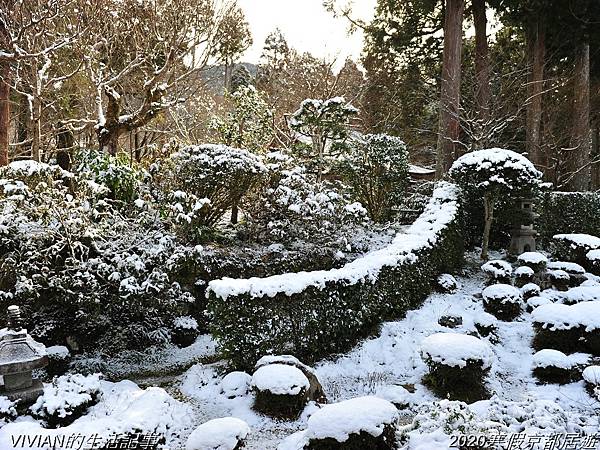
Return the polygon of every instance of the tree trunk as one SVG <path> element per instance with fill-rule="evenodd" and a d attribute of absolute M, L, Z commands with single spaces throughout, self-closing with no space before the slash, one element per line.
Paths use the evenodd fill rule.
<path fill-rule="evenodd" d="M 41 162 L 41 103 L 39 98 L 35 97 L 31 103 L 31 107 L 34 109 L 31 112 L 32 121 L 31 119 L 31 134 L 32 138 L 31 149 L 32 158 L 34 161 Z"/>
<path fill-rule="evenodd" d="M 462 40 L 462 27 L 464 11 L 464 0 L 446 0 L 446 4 L 444 28 L 444 41 L 443 60 L 439 114 L 436 173 L 437 178 L 442 178 L 449 169 L 453 162 L 458 157 L 459 149 L 460 123 L 459 118 L 460 100 L 461 64 Z"/>
<path fill-rule="evenodd" d="M 491 96 L 490 89 L 490 79 L 489 50 L 487 36 L 486 0 L 472 0 L 472 8 L 475 31 L 475 60 L 476 90 L 475 94 L 477 111 L 477 118 L 480 124 L 480 128 L 482 132 L 482 139 L 476 144 L 479 149 L 486 147 L 488 143 L 485 136 L 485 131 L 488 125 L 490 114 L 490 100 Z"/>
<path fill-rule="evenodd" d="M 481 260 L 487 260 L 488 258 L 489 240 L 491 228 L 493 220 L 494 206 L 494 200 L 489 194 L 485 194 L 484 199 L 484 212 L 485 216 L 484 229 L 482 241 L 482 245 Z"/>
<path fill-rule="evenodd" d="M 225 63 L 225 74 L 224 87 L 227 92 L 231 92 L 231 84 L 233 69 L 233 63 L 228 59 L 230 58 L 226 58 Z"/>
<path fill-rule="evenodd" d="M 530 159 L 535 165 L 539 169 L 545 172 L 547 168 L 547 164 L 542 151 L 540 143 L 541 124 L 542 114 L 542 101 L 544 86 L 545 42 L 545 27 L 541 19 L 530 24 L 528 28 L 527 37 L 527 47 L 529 63 L 531 67 L 531 72 L 528 85 L 528 96 L 526 120 L 526 149 Z"/>
<path fill-rule="evenodd" d="M 10 71 L 10 64 L 6 61 L 0 61 L 0 166 L 8 165 L 9 159 L 9 136 L 10 114 L 10 87 L 9 83 Z"/>
<path fill-rule="evenodd" d="M 28 100 L 26 95 L 20 95 L 19 100 L 19 107 L 17 129 L 17 141 L 20 142 L 25 142 L 25 143 L 20 146 L 20 154 L 29 154 L 31 144 L 27 142 L 29 131 L 30 113 Z"/>
<path fill-rule="evenodd" d="M 72 162 L 71 153 L 74 146 L 74 137 L 72 131 L 66 127 L 61 123 L 59 123 L 59 128 L 57 136 L 57 163 L 63 170 L 71 171 L 72 166 Z"/>
<path fill-rule="evenodd" d="M 574 191 L 585 191 L 589 189 L 591 173 L 590 168 L 591 139 L 590 116 L 590 46 L 586 43 L 579 46 L 576 57 L 574 80 L 573 119 L 570 147 L 569 167 L 571 172 L 568 187 Z"/>

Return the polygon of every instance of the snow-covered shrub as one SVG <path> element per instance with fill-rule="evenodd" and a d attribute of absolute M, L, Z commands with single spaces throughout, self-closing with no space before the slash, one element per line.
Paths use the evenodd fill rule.
<path fill-rule="evenodd" d="M 188 347 L 194 343 L 199 333 L 199 326 L 197 320 L 190 316 L 179 316 L 173 321 L 172 332 L 172 340 L 178 347 Z"/>
<path fill-rule="evenodd" d="M 507 261 L 501 260 L 491 260 L 481 266 L 482 271 L 488 276 L 488 281 L 491 283 L 510 283 L 511 278 L 513 271 L 512 266 Z"/>
<path fill-rule="evenodd" d="M 357 138 L 352 141 L 349 150 L 340 159 L 339 171 L 342 175 L 344 181 L 351 187 L 354 198 L 362 204 L 368 212 L 371 219 L 376 222 L 384 222 L 391 219 L 394 206 L 398 205 L 405 194 L 405 189 L 409 182 L 408 167 L 408 153 L 406 145 L 400 138 L 383 134 L 369 134 Z"/>
<path fill-rule="evenodd" d="M 488 396 L 484 383 L 492 363 L 493 354 L 488 344 L 473 336 L 456 333 L 437 333 L 424 339 L 421 345 L 421 357 L 429 368 L 429 373 L 425 376 L 424 381 L 437 395 L 454 400 L 461 400 L 469 402 L 480 400 Z"/>
<path fill-rule="evenodd" d="M 164 192 L 180 193 L 179 197 L 183 199 L 190 199 L 193 204 L 189 222 L 192 227 L 205 226 L 211 227 L 218 223 L 225 213 L 240 202 L 242 198 L 260 179 L 266 172 L 266 168 L 259 157 L 246 150 L 233 148 L 223 145 L 204 145 L 184 147 L 172 155 L 169 160 L 163 161 L 155 179 L 162 187 Z"/>
<path fill-rule="evenodd" d="M 269 176 L 256 197 L 251 197 L 245 207 L 250 232 L 259 240 L 281 242 L 287 242 L 299 240 L 310 241 L 318 240 L 328 242 L 339 238 L 339 232 L 344 227 L 365 223 L 367 213 L 360 203 L 353 202 L 340 186 L 329 182 L 315 182 L 303 167 L 293 166 L 288 169 L 272 162 L 269 166 Z M 278 157 L 272 153 L 268 157 L 274 159 Z"/>
<path fill-rule="evenodd" d="M 134 205 L 113 206 L 114 202 L 107 198 L 108 187 L 66 172 L 59 168 L 29 161 L 10 165 L 0 171 L 0 289 L 3 293 L 0 303 L 17 303 L 23 307 L 29 331 L 47 345 L 64 345 L 68 338 L 73 344 L 70 348 L 77 350 L 92 347 L 110 351 L 126 348 L 143 347 L 168 340 L 167 322 L 194 299 L 176 283 L 177 266 L 170 258 L 180 250 L 175 238 L 152 211 L 138 211 Z"/>
<path fill-rule="evenodd" d="M 515 280 L 515 285 L 520 288 L 532 282 L 535 274 L 534 270 L 528 266 L 521 266 L 514 270 Z"/>
<path fill-rule="evenodd" d="M 600 276 L 600 248 L 595 250 L 590 250 L 586 255 L 586 257 L 589 269 L 594 275 Z"/>
<path fill-rule="evenodd" d="M 94 150 L 82 150 L 76 156 L 74 168 L 73 170 L 82 178 L 106 187 L 110 190 L 110 198 L 125 202 L 130 202 L 137 198 L 139 191 L 141 182 L 144 176 L 144 171 L 138 168 L 129 160 L 125 154 L 121 153 L 117 156 L 113 156 L 105 152 Z"/>
<path fill-rule="evenodd" d="M 414 403 L 411 392 L 402 386 L 398 385 L 387 385 L 378 388 L 376 392 L 376 396 L 384 399 L 390 402 L 400 409 L 403 409 Z"/>
<path fill-rule="evenodd" d="M 495 284 L 484 289 L 482 293 L 484 304 L 484 308 L 487 312 L 492 314 L 499 319 L 505 321 L 512 321 L 521 314 L 522 300 L 522 296 L 520 290 L 510 285 L 504 284 Z"/>
<path fill-rule="evenodd" d="M 274 363 L 265 365 L 258 368 L 254 373 L 252 377 L 252 386 L 256 396 L 255 398 L 254 409 L 264 414 L 274 417 L 290 419 L 297 418 L 306 405 L 308 400 L 308 392 L 310 384 L 308 379 L 301 370 L 291 365 Z"/>
<path fill-rule="evenodd" d="M 68 370 L 71 359 L 70 353 L 67 347 L 59 345 L 55 346 L 46 347 L 46 351 L 48 359 L 48 364 L 45 369 L 46 373 L 51 377 L 62 375 Z"/>
<path fill-rule="evenodd" d="M 584 352 L 600 356 L 600 301 L 589 301 L 570 305 L 552 303 L 542 305 L 533 310 L 532 316 L 535 333 L 533 345 L 536 350 L 546 349 L 556 349 L 566 353 L 579 352 Z"/>
<path fill-rule="evenodd" d="M 98 402 L 100 390 L 100 383 L 98 375 L 83 376 L 83 375 L 76 374 L 62 376 L 54 379 L 51 385 L 45 387 L 44 392 L 30 408 L 30 410 L 34 416 L 46 421 L 49 427 L 54 428 L 61 426 L 67 426 L 78 418 L 85 414 L 88 408 Z"/>
<path fill-rule="evenodd" d="M 532 195 L 539 188 L 542 175 L 527 158 L 520 154 L 509 150 L 494 148 L 470 152 L 457 159 L 453 164 L 449 172 L 451 178 L 464 188 L 466 196 L 473 199 L 477 198 L 484 203 L 484 228 L 482 242 L 482 259 L 487 259 L 490 233 L 496 206 L 510 198 L 514 199 L 523 195 Z"/>
<path fill-rule="evenodd" d="M 211 331 L 220 343 L 222 353 L 238 368 L 251 369 L 258 358 L 269 353 L 291 353 L 310 363 L 327 354 L 347 348 L 387 317 L 397 317 L 408 309 L 418 306 L 432 288 L 432 283 L 439 274 L 451 271 L 462 263 L 462 236 L 458 228 L 459 208 L 456 186 L 441 182 L 424 212 L 406 231 L 399 233 L 391 244 L 384 248 L 367 254 L 339 268 L 306 272 L 289 273 L 263 278 L 237 279 L 227 278 L 211 281 L 208 288 L 209 301 L 208 308 L 212 318 Z"/>
<path fill-rule="evenodd" d="M 562 270 L 549 270 L 546 275 L 553 288 L 560 291 L 565 291 L 569 288 L 570 276 L 566 271 Z"/>
<path fill-rule="evenodd" d="M 462 325 L 463 321 L 462 316 L 454 314 L 446 314 L 441 316 L 440 316 L 438 320 L 438 324 L 444 327 L 451 328 L 456 328 Z"/>
<path fill-rule="evenodd" d="M 18 415 L 16 407 L 17 407 L 17 402 L 11 401 L 8 397 L 0 396 L 0 427 L 5 424 L 15 419 Z"/>
<path fill-rule="evenodd" d="M 539 200 L 536 206 L 536 212 L 540 214 L 536 222 L 535 227 L 539 235 L 539 239 L 542 244 L 547 244 L 551 242 L 554 235 L 561 233 L 582 233 L 600 236 L 600 216 L 598 212 L 600 208 L 600 192 L 546 192 Z"/>
<path fill-rule="evenodd" d="M 437 279 L 437 284 L 439 288 L 442 292 L 451 293 L 457 290 L 459 286 L 458 282 L 455 277 L 449 274 L 441 274 Z"/>
<path fill-rule="evenodd" d="M 398 412 L 395 406 L 390 402 L 380 398 L 369 396 L 364 396 L 324 406 L 313 414 L 308 420 L 306 430 L 297 433 L 289 437 L 277 448 L 281 450 L 375 450 L 396 448 L 395 425 L 398 419 Z"/>
<path fill-rule="evenodd" d="M 565 384 L 581 379 L 581 369 L 586 366 L 589 361 L 589 355 L 581 353 L 575 353 L 568 356 L 558 350 L 550 349 L 543 349 L 534 354 L 532 369 L 534 375 L 541 381 L 547 383 L 552 383 Z"/>
<path fill-rule="evenodd" d="M 474 319 L 474 325 L 478 332 L 481 336 L 485 337 L 489 336 L 497 331 L 497 321 L 496 317 L 491 314 L 483 312 L 477 315 Z"/>
<path fill-rule="evenodd" d="M 529 267 L 534 270 L 534 272 L 538 273 L 542 271 L 546 268 L 548 261 L 547 257 L 542 254 L 538 252 L 525 252 L 518 256 L 517 261 L 521 264 Z"/>
<path fill-rule="evenodd" d="M 556 258 L 565 261 L 573 262 L 581 265 L 585 267 L 588 262 L 586 256 L 589 251 L 592 250 L 600 249 L 600 238 L 592 235 L 577 233 L 571 234 L 558 234 L 553 236 L 554 249 L 553 251 Z"/>
<path fill-rule="evenodd" d="M 226 417 L 224 418 L 214 419 L 204 423 L 196 428 L 190 435 L 186 443 L 185 450 L 241 450 L 244 446 L 244 442 L 250 431 L 248 424 L 242 420 L 232 417 Z"/>
<path fill-rule="evenodd" d="M 521 287 L 521 292 L 524 300 L 528 300 L 533 297 L 537 296 L 541 293 L 541 289 L 538 284 L 532 283 L 527 283 Z"/>

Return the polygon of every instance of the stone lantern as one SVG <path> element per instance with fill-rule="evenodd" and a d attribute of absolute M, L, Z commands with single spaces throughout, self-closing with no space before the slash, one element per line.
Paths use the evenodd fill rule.
<path fill-rule="evenodd" d="M 8 307 L 8 324 L 6 328 L 0 330 L 0 374 L 3 378 L 3 384 L 0 388 L 0 395 L 4 395 L 14 402 L 18 400 L 22 403 L 33 403 L 43 392 L 42 381 L 32 378 L 32 370 L 44 367 L 48 364 L 45 346 L 33 340 L 22 327 L 19 306 L 12 305 Z"/>
<path fill-rule="evenodd" d="M 525 252 L 536 251 L 536 243 L 535 238 L 537 234 L 533 224 L 538 215 L 533 211 L 534 207 L 533 199 L 529 198 L 520 198 L 518 201 L 520 217 L 516 224 L 514 226 L 511 233 L 511 240 L 508 252 L 514 255 L 519 255 Z"/>

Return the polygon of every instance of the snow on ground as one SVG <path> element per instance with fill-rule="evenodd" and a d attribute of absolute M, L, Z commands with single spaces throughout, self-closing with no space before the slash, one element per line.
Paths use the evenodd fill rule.
<path fill-rule="evenodd" d="M 325 360 L 315 365 L 315 371 L 325 390 L 330 403 L 367 395 L 378 395 L 392 401 L 388 394 L 401 385 L 414 393 L 402 392 L 402 397 L 408 397 L 411 405 L 430 403 L 439 400 L 420 382 L 427 369 L 419 353 L 424 339 L 433 334 L 447 332 L 468 333 L 476 331 L 474 322 L 486 317 L 481 298 L 474 296 L 485 288 L 485 278 L 474 255 L 469 255 L 469 264 L 458 278 L 459 290 L 449 294 L 435 293 L 429 296 L 421 308 L 407 312 L 404 319 L 384 323 L 379 334 L 362 342 L 351 351 L 331 360 Z M 530 346 L 534 333 L 531 314 L 523 313 L 515 322 L 493 321 L 498 326 L 497 337 L 481 338 L 493 350 L 492 367 L 489 377 L 489 388 L 497 396 L 492 400 L 496 408 L 512 409 L 503 402 L 521 402 L 512 407 L 522 411 L 530 405 L 532 418 L 542 410 L 551 416 L 557 410 L 575 423 L 585 423 L 597 429 L 600 404 L 585 391 L 583 381 L 560 386 L 555 384 L 541 385 L 532 375 L 535 351 Z M 180 390 L 192 399 L 199 423 L 216 417 L 234 416 L 247 422 L 251 429 L 247 442 L 248 450 L 274 450 L 284 438 L 298 431 L 306 430 L 308 417 L 316 408 L 311 402 L 299 420 L 288 422 L 275 421 L 252 411 L 252 395 L 228 398 L 221 393 L 221 379 L 226 374 L 222 362 L 210 365 L 196 365 L 182 376 Z M 454 330 L 438 325 L 438 318 L 449 313 L 462 316 L 463 324 Z M 560 295 L 553 291 L 543 291 L 544 299 L 560 300 Z M 439 449 L 447 448 L 449 442 L 447 435 L 441 442 Z M 411 416 L 404 416 L 404 423 L 410 422 Z"/>

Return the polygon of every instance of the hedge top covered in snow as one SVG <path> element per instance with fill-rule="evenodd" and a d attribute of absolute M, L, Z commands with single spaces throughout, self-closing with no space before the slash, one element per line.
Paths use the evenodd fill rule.
<path fill-rule="evenodd" d="M 593 385 L 600 385 L 600 366 L 596 365 L 592 366 L 590 366 L 585 369 L 584 370 L 582 374 L 585 381 Z"/>
<path fill-rule="evenodd" d="M 426 361 L 430 361 L 448 366 L 466 367 L 467 361 L 481 361 L 484 369 L 491 367 L 493 355 L 492 351 L 487 343 L 473 336 L 457 333 L 436 333 L 424 339 L 421 344 L 421 355 Z"/>
<path fill-rule="evenodd" d="M 593 249 L 595 250 L 590 250 L 586 255 L 587 260 L 590 261 L 600 261 L 600 249 Z"/>
<path fill-rule="evenodd" d="M 531 267 L 527 266 L 521 266 L 514 270 L 514 272 L 515 276 L 520 277 L 520 276 L 527 277 L 533 276 L 535 272 L 534 271 Z"/>
<path fill-rule="evenodd" d="M 323 289 L 328 282 L 344 282 L 348 284 L 355 284 L 364 280 L 375 281 L 384 266 L 393 267 L 407 261 L 415 261 L 419 250 L 433 246 L 437 241 L 441 233 L 456 219 L 458 211 L 458 188 L 451 183 L 441 182 L 437 186 L 430 201 L 421 215 L 406 231 L 397 235 L 389 246 L 369 253 L 337 269 L 282 274 L 263 278 L 236 279 L 226 278 L 210 281 L 207 291 L 222 299 L 226 299 L 230 296 L 235 296 L 247 294 L 253 297 L 273 297 L 280 293 L 290 296 L 301 292 L 311 286 Z"/>
<path fill-rule="evenodd" d="M 522 297 L 521 291 L 517 288 L 513 286 L 506 284 L 495 284 L 488 287 L 483 290 L 482 295 L 485 301 L 499 301 L 502 303 L 517 303 L 521 301 Z"/>
<path fill-rule="evenodd" d="M 538 264 L 547 263 L 548 261 L 546 256 L 538 252 L 525 252 L 517 257 L 519 262 L 525 265 L 530 264 Z"/>
<path fill-rule="evenodd" d="M 301 391 L 309 388 L 309 381 L 301 370 L 292 366 L 284 364 L 270 364 L 261 367 L 252 375 L 252 385 L 260 391 L 267 391 L 273 394 L 280 395 L 298 395 Z"/>
<path fill-rule="evenodd" d="M 550 270 L 562 270 L 568 273 L 573 274 L 584 274 L 585 270 L 582 266 L 576 263 L 563 261 L 554 261 L 547 264 L 547 268 Z"/>
<path fill-rule="evenodd" d="M 569 355 L 567 355 L 557 350 L 551 349 L 543 349 L 534 354 L 533 359 L 533 368 L 539 368 L 554 367 L 564 369 L 570 369 L 577 365 L 586 364 L 589 360 L 589 355 L 582 353 L 576 353 Z"/>
<path fill-rule="evenodd" d="M 600 238 L 591 235 L 579 233 L 572 233 L 570 234 L 558 234 L 553 236 L 553 239 L 567 242 L 573 247 L 584 247 L 590 249 L 600 249 Z"/>
<path fill-rule="evenodd" d="M 186 450 L 233 450 L 237 448 L 240 441 L 246 438 L 250 430 L 249 426 L 242 420 L 232 417 L 226 417 L 208 421 L 195 429 L 190 435 L 186 444 Z"/>
<path fill-rule="evenodd" d="M 315 412 L 308 420 L 306 434 L 307 439 L 321 439 L 332 438 L 339 442 L 345 442 L 351 434 L 357 434 L 364 432 L 376 437 L 383 433 L 385 425 L 393 424 L 398 419 L 398 410 L 390 401 L 371 396 L 365 396 L 327 405 Z"/>
<path fill-rule="evenodd" d="M 600 301 L 600 286 L 594 285 L 592 286 L 579 286 L 569 289 L 563 294 L 565 303 L 577 303 L 591 301 Z"/>
<path fill-rule="evenodd" d="M 579 303 L 572 305 L 557 304 L 553 303 L 539 306 L 532 313 L 534 322 L 552 330 L 562 330 L 580 327 L 585 327 L 586 331 L 592 331 L 600 328 L 600 301 L 589 301 Z"/>

